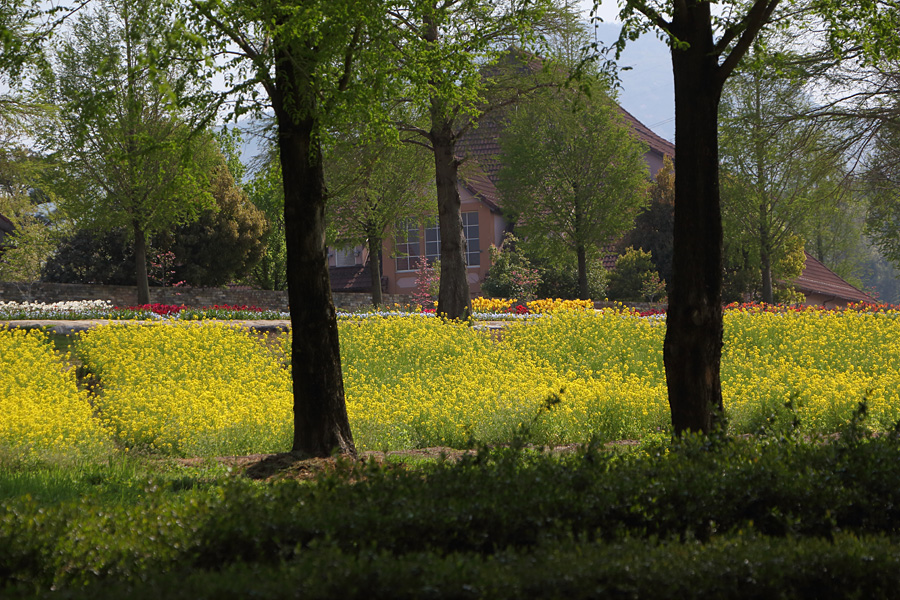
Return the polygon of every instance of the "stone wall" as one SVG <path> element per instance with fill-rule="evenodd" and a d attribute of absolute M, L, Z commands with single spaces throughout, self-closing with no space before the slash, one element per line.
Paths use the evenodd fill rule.
<path fill-rule="evenodd" d="M 150 287 L 150 303 L 155 303 L 196 307 L 219 305 L 244 305 L 285 312 L 289 311 L 286 291 L 220 288 Z M 137 302 L 136 286 L 118 286 L 75 284 L 37 283 L 29 284 L 0 282 L 0 301 L 31 302 L 50 303 L 64 301 L 93 300 L 108 300 L 116 306 L 134 306 Z M 370 305 L 371 295 L 363 293 L 335 292 L 334 301 L 337 308 L 347 310 L 359 309 Z M 409 302 L 409 297 L 385 294 L 384 301 L 388 304 Z"/>

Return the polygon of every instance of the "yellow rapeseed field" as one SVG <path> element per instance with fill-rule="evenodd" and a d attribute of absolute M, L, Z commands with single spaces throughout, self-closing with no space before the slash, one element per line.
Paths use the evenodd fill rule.
<path fill-rule="evenodd" d="M 31 455 L 74 455 L 93 456 L 111 450 L 110 437 L 93 416 L 87 392 L 77 388 L 73 369 L 67 367 L 54 350 L 46 335 L 40 331 L 11 330 L 0 326 L 0 435 L 0 450 L 10 451 L 19 456 Z"/>
<path fill-rule="evenodd" d="M 620 308 L 596 311 L 558 306 L 551 314 L 488 332 L 466 323 L 449 323 L 419 315 L 350 319 L 339 323 L 348 413 L 359 450 L 374 450 L 508 442 L 517 432 L 531 442 L 545 444 L 636 438 L 668 429 L 669 419 L 662 354 L 665 321 Z M 179 455 L 237 454 L 287 450 L 291 432 L 290 373 L 280 364 L 284 359 L 247 331 L 208 323 L 110 325 L 81 335 L 75 350 L 102 383 L 93 422 L 86 397 L 40 335 L 3 331 L 0 389 L 3 414 L 15 416 L 0 424 L 0 444 L 55 445 L 62 439 L 102 437 L 96 418 L 127 448 L 146 448 Z M 900 420 L 900 314 L 896 312 L 769 311 L 741 308 L 726 311 L 722 374 L 724 400 L 732 433 L 754 432 L 773 422 L 799 420 L 803 432 L 830 434 L 848 421 L 861 400 L 868 402 L 869 428 L 885 430 Z M 79 407 L 78 417 L 60 417 L 61 409 L 47 409 L 50 400 Z"/>
<path fill-rule="evenodd" d="M 850 311 L 837 312 L 808 310 L 780 313 L 739 310 L 725 312 L 725 341 L 722 364 L 723 397 L 734 427 L 738 431 L 753 431 L 790 401 L 803 429 L 809 432 L 829 433 L 846 424 L 861 401 L 867 400 L 871 428 L 890 429 L 900 418 L 900 313 L 893 311 L 870 313 Z"/>
<path fill-rule="evenodd" d="M 100 419 L 126 447 L 151 449 L 177 455 L 205 456 L 283 451 L 289 450 L 291 435 L 291 379 L 273 356 L 248 330 L 219 324 L 182 322 L 170 324 L 142 324 L 112 325 L 91 330 L 81 335 L 76 348 L 86 364 L 102 381 L 102 391 L 97 399 Z"/>

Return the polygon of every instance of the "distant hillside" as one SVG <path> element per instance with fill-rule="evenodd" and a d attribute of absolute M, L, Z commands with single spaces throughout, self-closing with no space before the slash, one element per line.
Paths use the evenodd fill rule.
<path fill-rule="evenodd" d="M 636 41 L 629 43 L 618 62 L 620 67 L 630 67 L 632 69 L 620 72 L 620 76 L 622 88 L 619 92 L 619 104 L 657 134 L 674 143 L 674 89 L 670 55 L 667 45 L 652 34 L 646 34 Z M 614 23 L 603 23 L 598 25 L 597 35 L 603 45 L 609 46 L 617 39 L 620 26 Z"/>

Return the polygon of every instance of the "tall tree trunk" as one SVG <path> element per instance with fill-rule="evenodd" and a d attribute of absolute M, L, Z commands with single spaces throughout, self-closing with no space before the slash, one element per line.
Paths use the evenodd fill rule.
<path fill-rule="evenodd" d="M 150 303 L 149 289 L 149 280 L 147 266 L 147 244 L 146 233 L 136 220 L 132 223 L 134 239 L 135 269 L 137 292 L 137 304 L 141 305 Z"/>
<path fill-rule="evenodd" d="M 688 2 L 683 4 L 676 3 L 678 30 L 674 32 L 680 40 L 690 45 L 685 49 L 672 48 L 676 111 L 676 133 L 673 277 L 669 302 L 664 350 L 664 360 L 673 426 L 677 436 L 687 431 L 710 432 L 723 413 L 720 377 L 720 363 L 723 333 L 721 291 L 722 265 L 722 234 L 718 173 L 717 114 L 721 88 L 717 75 L 717 59 L 713 50 L 709 3 L 703 2 Z"/>
<path fill-rule="evenodd" d="M 304 457 L 326 457 L 336 452 L 355 456 L 356 452 L 347 415 L 342 377 L 336 316 L 330 287 L 325 240 L 325 212 L 326 194 L 321 152 L 318 140 L 314 137 L 316 126 L 313 93 L 301 94 L 301 90 L 311 90 L 309 75 L 298 68 L 287 54 L 276 53 L 276 80 L 282 85 L 272 99 L 278 125 L 278 143 L 283 175 L 288 295 L 291 315 L 294 430 L 292 451 Z M 303 106 L 307 116 L 299 117 L 292 112 Z M 290 95 L 285 97 L 285 87 Z"/>
<path fill-rule="evenodd" d="M 438 314 L 444 317 L 454 319 L 467 319 L 471 314 L 471 302 L 465 262 L 465 241 L 461 215 L 461 202 L 458 190 L 458 163 L 454 155 L 455 145 L 451 124 L 439 116 L 440 111 L 433 101 L 431 139 L 435 160 L 436 183 L 441 249 L 441 269 L 438 298 Z"/>
<path fill-rule="evenodd" d="M 579 299 L 585 300 L 590 299 L 587 277 L 587 266 L 586 249 L 584 244 L 578 244 L 576 251 L 578 264 L 578 271 L 577 275 L 578 279 L 578 291 Z"/>
<path fill-rule="evenodd" d="M 589 293 L 587 279 L 587 271 L 586 248 L 583 241 L 585 237 L 583 233 L 584 223 L 584 214 L 581 201 L 578 195 L 578 185 L 574 182 L 573 189 L 576 193 L 574 216 L 574 222 L 577 263 L 577 276 L 578 298 L 584 300 L 589 299 Z"/>
<path fill-rule="evenodd" d="M 368 238 L 369 266 L 370 266 L 372 293 L 372 300 L 373 306 L 377 307 L 383 305 L 383 297 L 381 283 L 381 267 L 380 252 L 382 244 L 382 239 L 378 236 L 370 234 Z"/>
<path fill-rule="evenodd" d="M 762 284 L 762 302 L 769 304 L 774 304 L 774 296 L 772 274 L 772 256 L 771 243 L 766 206 L 764 202 L 760 204 L 759 216 L 760 220 L 759 236 L 760 250 L 760 260 Z"/>

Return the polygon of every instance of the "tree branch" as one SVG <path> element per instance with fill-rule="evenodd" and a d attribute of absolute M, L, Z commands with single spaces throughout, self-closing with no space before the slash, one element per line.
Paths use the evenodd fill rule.
<path fill-rule="evenodd" d="M 720 85 L 724 83 L 750 47 L 760 30 L 770 19 L 780 0 L 756 0 L 743 19 L 733 27 L 728 29 L 716 45 L 714 49 L 717 55 L 722 54 L 737 35 L 741 33 L 736 44 L 717 70 L 717 78 Z"/>

